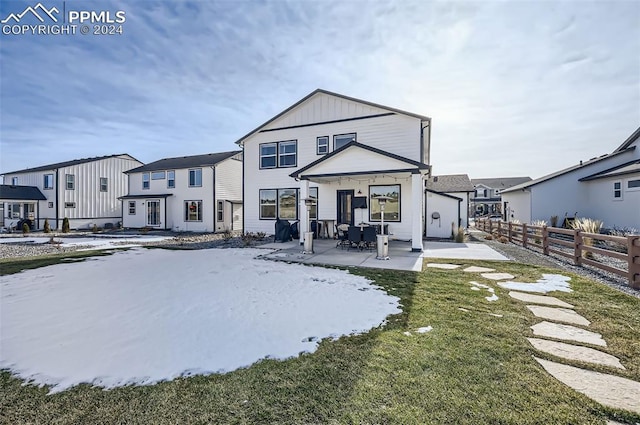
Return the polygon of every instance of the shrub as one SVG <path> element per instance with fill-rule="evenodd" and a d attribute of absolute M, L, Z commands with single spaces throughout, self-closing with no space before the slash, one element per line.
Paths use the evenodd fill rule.
<path fill-rule="evenodd" d="M 69 233 L 70 229 L 69 219 L 66 216 L 63 220 L 62 227 L 62 232 L 65 233 Z"/>
<path fill-rule="evenodd" d="M 254 237 L 253 233 L 249 232 L 247 232 L 243 234 L 242 233 L 241 238 L 244 244 L 244 246 L 249 246 L 253 240 L 254 238 Z"/>
<path fill-rule="evenodd" d="M 47 218 L 46 220 L 45 218 L 44 227 L 44 233 L 51 233 L 51 230 L 50 225 Z"/>
<path fill-rule="evenodd" d="M 96 224 L 93 224 L 92 230 L 92 234 L 93 232 L 94 234 L 99 232 L 99 229 Z"/>
<path fill-rule="evenodd" d="M 225 230 L 222 235 L 224 242 L 227 243 L 231 240 L 233 236 L 232 232 L 229 229 L 225 229 Z"/>
<path fill-rule="evenodd" d="M 601 220 L 594 219 L 588 218 L 577 218 L 571 223 L 571 227 L 576 230 L 578 230 L 589 233 L 600 233 L 603 223 Z M 593 246 L 593 239 L 588 237 L 583 237 L 583 244 L 587 246 Z M 584 251 L 582 251 L 582 255 L 584 258 L 593 259 L 593 253 Z"/>
<path fill-rule="evenodd" d="M 266 233 L 264 232 L 257 232 L 255 235 L 256 239 L 259 240 L 264 240 L 266 236 Z"/>
<path fill-rule="evenodd" d="M 624 227 L 620 228 L 613 226 L 615 227 L 607 232 L 612 236 L 625 237 L 640 234 L 637 229 L 630 227 Z M 619 243 L 612 241 L 604 241 L 605 246 L 609 249 L 625 253 L 627 253 L 627 247 L 626 243 Z"/>
<path fill-rule="evenodd" d="M 486 240 L 493 240 L 493 236 L 489 234 L 490 235 L 487 235 L 483 238 Z"/>
<path fill-rule="evenodd" d="M 150 230 L 150 228 L 148 227 L 144 227 L 140 229 L 140 233 L 145 234 L 147 234 Z"/>
<path fill-rule="evenodd" d="M 519 220 L 517 219 L 513 219 L 511 220 L 510 220 L 512 224 L 521 224 L 523 223 Z"/>
<path fill-rule="evenodd" d="M 497 240 L 500 242 L 504 244 L 508 244 L 509 243 L 509 239 L 507 237 L 503 236 L 502 236 Z"/>
<path fill-rule="evenodd" d="M 538 229 L 534 229 L 534 236 L 535 234 L 534 242 L 536 243 L 540 243 L 541 241 L 542 234 L 542 230 Z M 544 220 L 534 220 L 531 224 L 531 226 L 542 227 L 547 226 L 547 222 Z"/>
<path fill-rule="evenodd" d="M 26 234 L 30 232 L 30 228 L 28 224 L 26 222 L 22 224 L 22 230 L 23 234 Z"/>
<path fill-rule="evenodd" d="M 458 243 L 463 243 L 465 235 L 464 234 L 465 230 L 464 227 L 458 227 L 455 237 L 455 241 Z"/>

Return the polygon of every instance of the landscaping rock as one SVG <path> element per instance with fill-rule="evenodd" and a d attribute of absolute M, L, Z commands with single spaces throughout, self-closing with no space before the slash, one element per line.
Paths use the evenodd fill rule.
<path fill-rule="evenodd" d="M 609 354 L 591 348 L 573 345 L 560 342 L 534 338 L 527 338 L 533 347 L 540 351 L 566 359 L 579 361 L 621 369 L 625 369 L 618 358 Z"/>
<path fill-rule="evenodd" d="M 607 346 L 606 342 L 600 334 L 569 325 L 553 323 L 545 321 L 532 326 L 531 325 L 534 335 L 570 341 L 581 342 L 601 346 Z"/>
<path fill-rule="evenodd" d="M 550 296 L 536 295 L 520 292 L 514 291 L 510 291 L 509 294 L 512 298 L 525 302 L 529 303 L 538 304 L 549 305 L 567 308 L 573 308 L 574 306 L 563 301 L 555 297 Z"/>
<path fill-rule="evenodd" d="M 502 280 L 513 279 L 516 277 L 508 273 L 482 273 L 481 276 L 488 279 L 495 280 Z"/>
<path fill-rule="evenodd" d="M 537 317 L 543 318 L 557 322 L 563 322 L 583 326 L 589 326 L 590 322 L 585 318 L 574 311 L 569 309 L 542 306 L 528 305 L 526 307 Z"/>
<path fill-rule="evenodd" d="M 612 375 L 590 371 L 549 361 L 534 357 L 535 360 L 542 365 L 545 370 L 561 382 L 601 404 L 610 407 L 630 411 L 636 413 L 640 413 L 640 383 L 624 378 Z"/>

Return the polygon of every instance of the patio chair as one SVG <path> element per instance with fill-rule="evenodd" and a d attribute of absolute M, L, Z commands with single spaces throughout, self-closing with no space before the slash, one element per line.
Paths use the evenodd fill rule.
<path fill-rule="evenodd" d="M 354 248 L 361 249 L 362 232 L 359 226 L 349 226 L 348 231 L 348 239 L 349 243 L 348 247 L 349 249 Z"/>
<path fill-rule="evenodd" d="M 375 227 L 368 226 L 363 228 L 362 237 L 363 247 L 369 250 L 373 250 L 376 246 L 377 239 L 376 236 L 376 231 Z"/>
<path fill-rule="evenodd" d="M 341 224 L 335 226 L 337 238 L 338 240 L 335 248 L 339 247 L 343 249 L 344 249 L 345 246 L 349 246 L 348 232 L 349 226 L 346 224 Z"/>

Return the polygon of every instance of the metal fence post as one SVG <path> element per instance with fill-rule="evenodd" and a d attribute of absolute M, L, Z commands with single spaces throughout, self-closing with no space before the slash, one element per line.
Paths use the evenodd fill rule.
<path fill-rule="evenodd" d="M 578 266 L 582 266 L 582 238 L 581 231 L 577 229 L 575 230 L 574 231 L 574 264 Z"/>
<path fill-rule="evenodd" d="M 628 273 L 629 285 L 633 288 L 640 289 L 640 236 L 627 236 L 628 267 Z"/>
<path fill-rule="evenodd" d="M 542 242 L 543 254 L 545 255 L 549 255 L 549 234 L 547 226 L 545 224 L 542 229 Z"/>

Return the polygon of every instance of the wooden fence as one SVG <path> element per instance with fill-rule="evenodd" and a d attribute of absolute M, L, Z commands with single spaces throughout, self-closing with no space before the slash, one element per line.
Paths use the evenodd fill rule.
<path fill-rule="evenodd" d="M 587 265 L 619 275 L 628 279 L 629 286 L 640 290 L 640 235 L 634 235 L 623 237 L 589 233 L 578 230 L 544 226 L 535 226 L 524 223 L 523 224 L 485 219 L 477 219 L 476 228 L 491 234 L 497 238 L 506 237 L 509 242 L 519 244 L 526 248 L 538 250 L 545 255 L 553 255 L 567 258 L 577 266 Z M 622 260 L 628 265 L 626 269 L 614 267 L 597 261 L 593 259 L 593 253 Z M 612 249 L 612 246 L 620 247 L 620 250 Z"/>

